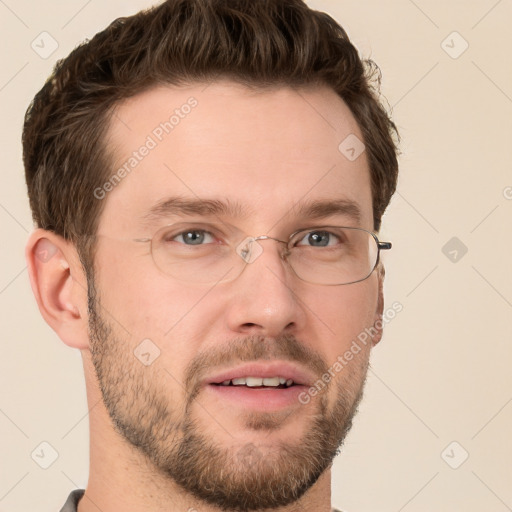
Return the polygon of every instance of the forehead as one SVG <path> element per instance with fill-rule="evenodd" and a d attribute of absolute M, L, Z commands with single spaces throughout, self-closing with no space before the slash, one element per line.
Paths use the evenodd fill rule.
<path fill-rule="evenodd" d="M 362 134 L 349 108 L 332 89 L 321 86 L 297 89 L 285 86 L 256 90 L 225 80 L 209 84 L 196 84 L 179 87 L 158 87 L 135 96 L 119 105 L 115 111 L 110 125 L 107 147 L 114 160 L 104 199 L 106 203 L 100 221 L 100 228 L 133 233 L 147 228 L 151 212 L 171 198 L 223 201 L 241 206 L 229 209 L 229 216 L 240 213 L 240 221 L 263 227 L 273 226 L 280 218 L 293 222 L 293 216 L 306 210 L 300 206 L 320 200 L 337 200 L 355 204 L 360 211 L 359 225 L 371 229 L 372 217 L 370 177 L 365 151 L 357 159 L 347 157 L 346 145 L 359 153 Z"/>

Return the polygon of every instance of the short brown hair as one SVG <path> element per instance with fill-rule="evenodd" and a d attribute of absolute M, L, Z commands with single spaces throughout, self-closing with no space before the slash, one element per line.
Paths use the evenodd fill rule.
<path fill-rule="evenodd" d="M 113 109 L 121 100 L 160 84 L 180 84 L 214 80 L 219 77 L 228 78 L 246 85 L 262 87 L 276 85 L 302 86 L 319 84 L 331 86 L 350 108 L 363 134 L 371 176 L 374 228 L 379 231 L 382 216 L 396 188 L 398 172 L 397 153 L 398 132 L 379 99 L 380 71 L 372 61 L 361 59 L 342 26 L 325 13 L 313 10 L 300 0 L 168 0 L 161 4 L 130 17 L 116 19 L 108 27 L 74 49 L 67 58 L 57 62 L 52 74 L 37 94 L 26 112 L 23 135 L 23 153 L 27 186 L 34 221 L 38 227 L 53 231 L 76 244 L 83 263 L 91 264 L 92 246 L 87 249 L 83 240 L 96 231 L 103 204 L 92 192 L 112 174 L 112 161 L 104 141 Z"/>

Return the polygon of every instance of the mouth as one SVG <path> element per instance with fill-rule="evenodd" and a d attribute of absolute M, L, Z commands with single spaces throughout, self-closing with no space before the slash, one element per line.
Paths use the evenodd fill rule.
<path fill-rule="evenodd" d="M 264 388 L 273 389 L 285 389 L 295 385 L 293 379 L 278 376 L 262 378 L 264 377 L 247 376 L 249 377 L 243 377 L 231 379 L 228 379 L 220 383 L 212 383 L 212 385 L 221 386 L 240 386 L 258 389 Z"/>
<path fill-rule="evenodd" d="M 226 403 L 231 407 L 247 409 L 255 409 L 261 411 L 276 411 L 288 407 L 302 405 L 298 398 L 300 393 L 305 391 L 314 380 L 314 376 L 304 369 L 286 362 L 275 362 L 268 363 L 253 363 L 247 364 L 221 372 L 208 378 L 203 381 L 204 387 L 213 399 Z"/>

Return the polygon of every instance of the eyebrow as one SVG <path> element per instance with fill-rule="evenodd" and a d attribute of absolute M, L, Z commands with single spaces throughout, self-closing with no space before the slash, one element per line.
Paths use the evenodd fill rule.
<path fill-rule="evenodd" d="M 240 203 L 215 199 L 198 199 L 174 196 L 158 202 L 145 213 L 142 218 L 144 224 L 151 225 L 172 215 L 183 216 L 216 216 L 246 219 L 255 212 Z M 362 217 L 361 209 L 356 202 L 345 199 L 302 201 L 292 207 L 290 212 L 299 217 L 309 220 L 315 220 L 331 216 L 340 215 L 348 217 L 360 224 Z"/>

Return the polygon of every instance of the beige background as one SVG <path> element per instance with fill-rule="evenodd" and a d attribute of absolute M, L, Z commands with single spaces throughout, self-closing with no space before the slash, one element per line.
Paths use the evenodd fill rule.
<path fill-rule="evenodd" d="M 511 269 L 512 171 L 512 31 L 512 1 L 484 0 L 458 1 L 425 0 L 361 1 L 310 0 L 310 6 L 329 12 L 344 26 L 363 55 L 371 55 L 383 69 L 383 89 L 403 137 L 399 189 L 384 219 L 383 236 L 395 245 L 387 260 L 387 306 L 398 300 L 404 308 L 386 328 L 384 339 L 374 352 L 366 394 L 353 429 L 333 469 L 333 504 L 350 512 L 512 511 L 512 371 L 512 274 Z M 39 315 L 29 285 L 23 252 L 31 222 L 23 175 L 20 139 L 24 111 L 57 59 L 65 56 L 80 40 L 91 36 L 115 18 L 151 5 L 146 0 L 78 0 L 56 1 L 0 0 L 2 59 L 0 81 L 2 186 L 0 190 L 1 255 L 0 294 L 2 337 L 0 364 L 0 511 L 58 511 L 72 488 L 86 486 L 88 471 L 88 413 L 79 352 L 64 346 Z M 58 452 L 58 458 L 47 470 L 41 468 L 30 456 L 45 441 Z M 40 44 L 43 30 L 58 42 L 58 49 L 45 60 L 31 48 L 32 40 Z M 461 462 L 467 451 L 469 458 L 457 469 L 451 468 Z M 51 49 L 51 39 L 45 39 L 46 52 Z M 455 236 L 455 245 L 443 248 Z M 461 242 L 469 249 L 462 256 Z"/>

